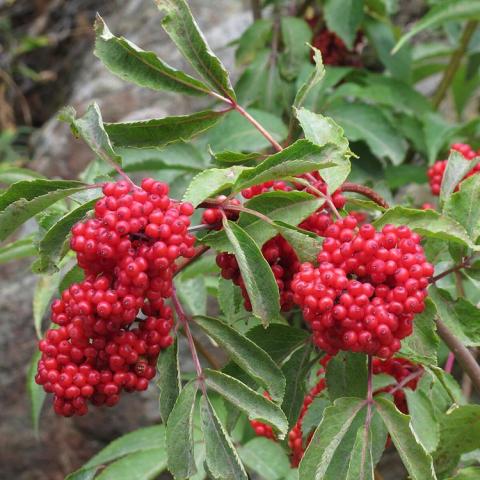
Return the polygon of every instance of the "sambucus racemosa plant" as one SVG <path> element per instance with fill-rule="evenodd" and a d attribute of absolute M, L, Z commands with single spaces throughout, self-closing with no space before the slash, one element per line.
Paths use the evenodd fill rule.
<path fill-rule="evenodd" d="M 51 305 L 51 326 L 42 336 L 29 380 L 36 422 L 45 392 L 52 395 L 54 412 L 64 416 L 83 415 L 96 406 L 114 406 L 125 392 L 144 391 L 157 372 L 162 424 L 135 431 L 113 442 L 68 479 L 115 478 L 120 470 L 134 478 L 153 478 L 167 468 L 175 478 L 243 479 L 252 471 L 264 479 L 373 479 L 384 448 L 396 448 L 411 479 L 450 478 L 466 465 L 456 478 L 472 478 L 479 473 L 462 454 L 480 449 L 479 406 L 467 403 L 469 383 L 480 393 L 480 369 L 470 349 L 480 344 L 477 284 L 480 214 L 473 206 L 479 197 L 478 155 L 470 145 L 454 143 L 448 160 L 432 164 L 428 171 L 432 193 L 439 196 L 438 210 L 392 205 L 374 188 L 350 181 L 351 169 L 367 159 L 391 160 L 396 165 L 417 152 L 433 160 L 445 145 L 414 134 L 416 112 L 445 132 L 444 142 L 467 138 L 475 124 L 446 129 L 423 97 L 398 78 L 376 76 L 359 60 L 363 43 L 392 42 L 381 23 L 362 22 L 363 2 L 349 8 L 356 27 L 347 31 L 333 2 L 326 2 L 322 12 L 301 7 L 297 16 L 282 16 L 281 1 L 273 6 L 273 20 L 259 19 L 241 36 L 236 59 L 248 66 L 234 89 L 224 66 L 208 46 L 184 0 L 156 0 L 164 16 L 161 25 L 196 72 L 196 77 L 175 69 L 153 54 L 110 32 L 100 16 L 96 19 L 96 55 L 113 74 L 142 87 L 212 98 L 212 109 L 187 115 L 138 122 L 104 123 L 95 104 L 79 119 L 71 108 L 61 114 L 76 136 L 83 138 L 98 157 L 82 175 L 82 181 L 27 179 L 14 183 L 0 195 L 0 231 L 2 240 L 28 219 L 37 216 L 40 227 L 34 271 L 51 274 L 62 293 Z M 476 2 L 440 2 L 411 32 L 451 19 L 471 19 L 434 98 L 436 106 L 442 101 L 471 38 L 480 10 Z M 148 176 L 138 181 L 127 173 L 165 168 L 195 171 L 180 201 L 177 186 Z M 186 337 L 195 368 L 194 379 L 185 374 L 177 347 L 180 331 Z M 230 361 L 223 366 L 194 335 L 201 331 L 227 353 Z M 199 167 L 189 163 L 187 141 L 200 136 L 197 146 L 212 157 Z M 179 164 L 167 165 L 161 155 L 174 143 L 185 157 Z M 207 317 L 206 293 L 218 299 L 220 318 Z M 374 89 L 380 85 L 406 97 L 400 106 Z M 268 59 L 270 83 L 250 77 Z M 465 374 L 463 394 L 451 373 L 455 360 Z M 450 351 L 445 369 L 437 367 L 441 340 Z M 398 77 L 398 65 L 379 50 L 378 54 L 394 77 Z M 351 101 L 353 97 L 392 106 L 391 111 Z M 386 7 L 364 2 L 372 14 L 387 15 Z M 406 139 L 398 138 L 390 125 L 395 118 Z M 19 244 L 3 248 L 18 259 Z M 324 71 L 322 52 L 329 64 L 343 67 Z M 148 148 L 153 161 L 137 153 Z M 41 313 L 35 321 L 38 333 L 41 328 Z M 303 40 L 312 41 L 311 56 Z M 212 368 L 203 368 L 200 353 Z M 274 51 L 264 56 L 269 41 Z M 320 109 L 339 121 L 313 111 Z"/>

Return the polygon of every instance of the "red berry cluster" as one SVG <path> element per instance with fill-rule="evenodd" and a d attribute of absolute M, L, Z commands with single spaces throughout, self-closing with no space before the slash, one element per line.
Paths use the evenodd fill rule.
<path fill-rule="evenodd" d="M 71 285 L 52 305 L 52 320 L 59 328 L 48 330 L 39 345 L 42 355 L 38 365 L 36 380 L 48 392 L 54 394 L 54 408 L 56 413 L 66 416 L 86 414 L 88 404 L 112 406 L 118 402 L 121 391 L 145 390 L 155 374 L 155 363 L 160 352 L 173 342 L 169 334 L 173 323 L 171 309 L 163 303 L 171 294 L 175 262 L 178 257 L 192 257 L 196 251 L 193 246 L 195 239 L 187 231 L 194 208 L 190 204 L 173 202 L 168 196 L 168 185 L 151 179 L 144 179 L 141 188 L 133 187 L 127 182 L 108 183 L 103 188 L 104 197 L 95 204 L 94 218 L 78 223 L 72 228 L 71 247 L 77 254 L 78 265 L 85 271 L 86 277 L 81 283 Z"/>
<path fill-rule="evenodd" d="M 201 222 L 206 225 L 211 229 L 219 230 L 221 228 L 222 220 L 222 211 L 220 207 L 212 207 L 204 210 Z M 228 219 L 233 221 L 237 220 L 239 216 L 239 212 L 231 209 L 226 208 L 224 211 L 227 218 Z M 227 197 L 223 195 L 216 197 L 216 202 L 220 205 L 227 200 Z M 228 201 L 228 204 L 233 206 L 240 205 L 240 201 L 236 199 L 232 199 Z"/>
<path fill-rule="evenodd" d="M 319 266 L 315 267 L 310 263 L 303 264 L 291 283 L 295 303 L 302 307 L 304 318 L 312 327 L 314 344 L 332 355 L 341 350 L 357 351 L 388 358 L 400 349 L 400 340 L 411 334 L 414 315 L 423 311 L 429 278 L 433 275 L 433 267 L 426 260 L 420 241 L 420 237 L 405 226 L 386 225 L 380 233 L 370 224 L 365 224 L 357 230 L 357 220 L 350 215 L 327 227 L 325 239 L 317 258 Z"/>
<path fill-rule="evenodd" d="M 432 165 L 427 171 L 431 191 L 433 195 L 438 196 L 440 192 L 441 185 L 448 160 L 441 160 Z M 455 150 L 462 154 L 467 160 L 471 160 L 480 154 L 480 150 L 476 153 L 469 144 L 456 143 L 451 146 L 451 150 Z M 480 171 L 480 164 L 475 165 L 463 179 L 467 178 L 475 174 Z"/>

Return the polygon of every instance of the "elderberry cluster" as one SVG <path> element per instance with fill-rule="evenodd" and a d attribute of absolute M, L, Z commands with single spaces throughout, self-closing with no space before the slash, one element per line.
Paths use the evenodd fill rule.
<path fill-rule="evenodd" d="M 318 268 L 308 262 L 303 264 L 291 283 L 295 303 L 302 308 L 304 318 L 312 328 L 314 344 L 332 355 L 343 349 L 388 358 L 400 349 L 400 340 L 411 334 L 414 315 L 423 311 L 429 278 L 433 275 L 433 267 L 426 260 L 419 236 L 407 227 L 387 225 L 379 232 L 370 224 L 364 224 L 356 232 L 357 220 L 352 216 L 347 216 L 326 228 L 322 249 L 317 256 Z"/>
<path fill-rule="evenodd" d="M 435 162 L 428 170 L 427 173 L 428 175 L 430 188 L 433 195 L 438 196 L 440 192 L 441 185 L 448 160 L 443 160 Z M 466 160 L 473 160 L 477 155 L 480 155 L 480 150 L 476 153 L 469 144 L 456 143 L 451 146 L 451 150 L 455 150 L 462 154 Z M 465 176 L 463 180 L 479 172 L 480 170 L 480 164 L 476 164 Z M 455 189 L 458 190 L 458 185 Z"/>
<path fill-rule="evenodd" d="M 173 324 L 171 308 L 163 302 L 171 295 L 175 261 L 180 257 L 190 258 L 194 255 L 194 237 L 187 232 L 193 210 L 191 204 L 175 202 L 168 197 L 168 185 L 149 178 L 143 180 L 140 188 L 123 181 L 103 185 L 103 196 L 95 205 L 94 218 L 73 225 L 70 245 L 77 255 L 78 265 L 85 271 L 85 281 L 69 286 L 52 305 L 52 321 L 58 328 L 48 330 L 38 346 L 42 354 L 35 380 L 49 393 L 54 393 L 54 408 L 56 413 L 65 416 L 82 415 L 88 412 L 88 404 L 113 406 L 118 402 L 120 393 L 145 390 L 155 374 L 155 364 L 160 351 L 173 343 L 169 333 Z"/>

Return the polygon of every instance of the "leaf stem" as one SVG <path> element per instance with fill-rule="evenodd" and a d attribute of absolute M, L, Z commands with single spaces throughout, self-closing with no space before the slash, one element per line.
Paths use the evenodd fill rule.
<path fill-rule="evenodd" d="M 462 269 L 467 268 L 469 268 L 470 264 L 470 257 L 466 257 L 460 264 L 454 265 L 454 266 L 435 276 L 430 279 L 430 283 L 435 283 L 439 280 L 452 273 L 457 272 Z"/>
<path fill-rule="evenodd" d="M 325 200 L 329 207 L 338 219 L 341 220 L 342 218 L 334 204 L 329 194 L 325 194 L 312 185 L 309 181 L 301 178 L 295 178 L 295 182 L 303 185 L 307 187 L 307 191 L 309 189 L 315 194 Z M 307 177 L 312 181 L 318 181 L 310 173 L 306 173 Z"/>
<path fill-rule="evenodd" d="M 196 250 L 194 256 L 186 259 L 181 263 L 177 265 L 177 269 L 174 273 L 174 277 L 175 276 L 183 270 L 183 269 L 197 260 L 207 251 L 208 251 L 210 247 L 206 245 L 200 245 Z"/>
<path fill-rule="evenodd" d="M 472 354 L 454 334 L 440 318 L 436 318 L 437 333 L 455 356 L 456 360 L 465 373 L 469 376 L 476 391 L 480 394 L 480 367 Z"/>
<path fill-rule="evenodd" d="M 471 39 L 478 25 L 478 21 L 474 20 L 470 20 L 466 25 L 461 37 L 458 49 L 453 52 L 448 65 L 440 82 L 433 96 L 432 101 L 434 108 L 438 108 L 444 99 L 451 84 L 460 65 L 462 59 L 467 49 Z"/>
<path fill-rule="evenodd" d="M 372 189 L 363 185 L 358 184 L 350 182 L 346 182 L 339 188 L 344 192 L 349 192 L 358 193 L 368 198 L 374 202 L 378 205 L 386 209 L 390 208 L 387 201 L 380 195 Z"/>
<path fill-rule="evenodd" d="M 423 374 L 423 369 L 418 369 L 410 374 L 406 377 L 400 382 L 391 390 L 388 393 L 392 395 L 397 391 L 400 390 L 406 386 L 409 382 Z"/>
<path fill-rule="evenodd" d="M 452 372 L 455 360 L 455 355 L 451 352 L 449 352 L 446 363 L 445 362 L 444 370 L 445 372 L 450 373 Z"/>

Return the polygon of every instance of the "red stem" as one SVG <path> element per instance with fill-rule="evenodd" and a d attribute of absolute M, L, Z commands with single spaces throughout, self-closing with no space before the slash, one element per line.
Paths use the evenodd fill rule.
<path fill-rule="evenodd" d="M 342 192 L 349 192 L 358 193 L 368 198 L 383 208 L 388 209 L 389 206 L 385 199 L 376 192 L 370 188 L 363 185 L 358 184 L 350 182 L 346 182 L 340 187 Z"/>
<path fill-rule="evenodd" d="M 177 265 L 177 269 L 174 274 L 174 276 L 181 272 L 184 268 L 191 264 L 195 261 L 199 259 L 205 252 L 209 250 L 210 247 L 206 245 L 200 245 L 196 250 L 194 256 L 186 259 L 181 263 Z"/>
<path fill-rule="evenodd" d="M 450 373 L 452 372 L 454 363 L 455 361 L 455 356 L 453 352 L 449 352 L 446 363 L 445 362 L 444 370 L 445 372 Z"/>
<path fill-rule="evenodd" d="M 434 283 L 441 279 L 450 274 L 458 271 L 465 268 L 469 268 L 470 264 L 470 257 L 469 257 L 465 259 L 459 264 L 455 265 L 454 266 L 435 276 L 430 279 L 430 283 Z"/>

